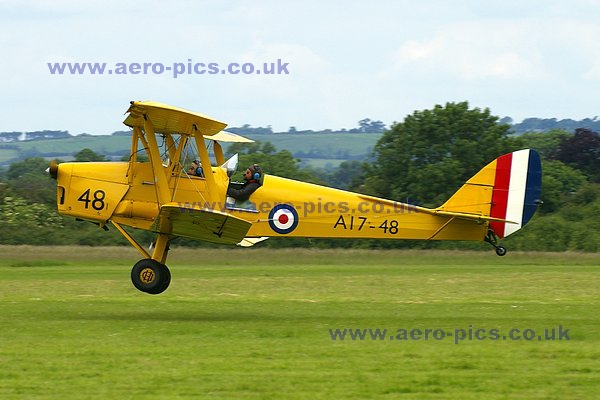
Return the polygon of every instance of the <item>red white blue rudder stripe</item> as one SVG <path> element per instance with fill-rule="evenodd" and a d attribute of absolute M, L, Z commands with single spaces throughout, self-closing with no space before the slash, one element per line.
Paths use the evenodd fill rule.
<path fill-rule="evenodd" d="M 507 223 L 495 221 L 490 223 L 490 227 L 499 238 L 506 237 L 522 228 L 531 218 L 540 203 L 541 185 L 541 162 L 537 151 L 526 149 L 500 156 L 497 160 L 490 216 L 495 218 L 504 219 L 513 223 Z"/>

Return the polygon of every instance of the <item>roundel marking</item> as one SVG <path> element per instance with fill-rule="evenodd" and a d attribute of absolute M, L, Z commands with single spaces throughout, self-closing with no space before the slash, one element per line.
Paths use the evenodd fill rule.
<path fill-rule="evenodd" d="M 281 204 L 276 206 L 270 211 L 269 216 L 269 224 L 272 230 L 279 234 L 286 234 L 290 233 L 297 227 L 298 223 L 298 215 L 296 211 L 293 206 L 286 204 Z"/>

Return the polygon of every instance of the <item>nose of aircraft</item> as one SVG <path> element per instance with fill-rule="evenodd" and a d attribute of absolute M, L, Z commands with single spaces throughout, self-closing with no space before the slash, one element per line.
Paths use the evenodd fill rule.
<path fill-rule="evenodd" d="M 56 161 L 54 160 L 52 160 L 49 166 L 45 171 L 51 178 L 56 179 L 57 179 L 58 171 L 58 165 Z"/>

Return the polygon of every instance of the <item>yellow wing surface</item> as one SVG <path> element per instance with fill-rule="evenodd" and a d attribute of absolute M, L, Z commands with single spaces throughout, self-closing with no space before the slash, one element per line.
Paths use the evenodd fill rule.
<path fill-rule="evenodd" d="M 243 241 L 252 224 L 244 220 L 218 210 L 186 208 L 181 206 L 176 203 L 170 203 L 162 206 L 159 213 L 152 226 L 152 231 L 170 235 L 179 236 L 216 243 L 225 244 L 237 244 Z"/>
<path fill-rule="evenodd" d="M 252 143 L 255 141 L 244 137 L 231 132 L 226 131 L 222 131 L 212 136 L 206 137 L 207 139 L 220 142 L 235 143 Z"/>
<path fill-rule="evenodd" d="M 200 132 L 203 136 L 212 136 L 223 130 L 228 124 L 211 118 L 205 115 L 180 108 L 156 102 L 146 101 L 132 101 L 127 111 L 129 114 L 123 124 L 133 127 L 143 128 L 145 119 L 149 120 L 152 124 L 155 131 L 161 133 L 193 135 Z"/>

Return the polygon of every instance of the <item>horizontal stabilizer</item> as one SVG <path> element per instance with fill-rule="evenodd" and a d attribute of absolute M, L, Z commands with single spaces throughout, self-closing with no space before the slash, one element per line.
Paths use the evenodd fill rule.
<path fill-rule="evenodd" d="M 517 224 L 519 222 L 507 220 L 505 219 L 479 215 L 463 213 L 458 212 L 442 211 L 435 210 L 429 213 L 435 215 L 452 217 L 470 220 L 479 221 L 490 221 L 513 224 Z"/>

